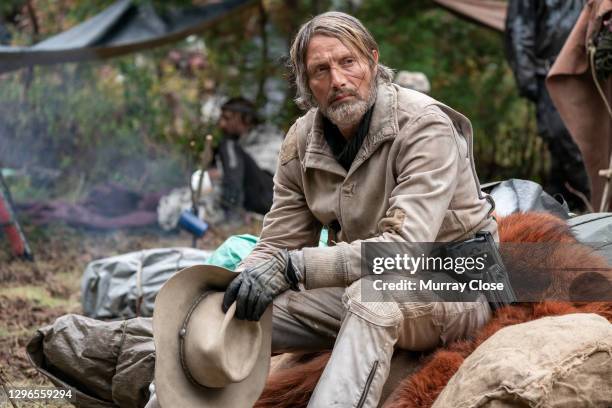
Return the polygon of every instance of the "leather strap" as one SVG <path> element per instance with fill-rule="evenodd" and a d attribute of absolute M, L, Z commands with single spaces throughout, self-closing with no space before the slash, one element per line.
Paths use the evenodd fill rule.
<path fill-rule="evenodd" d="M 187 327 L 191 316 L 196 307 L 200 304 L 201 301 L 215 291 L 209 290 L 202 293 L 191 306 L 186 316 L 181 329 L 178 334 L 179 338 L 179 352 L 180 360 L 183 371 L 185 375 L 193 385 L 197 386 L 201 388 L 207 389 L 209 388 L 199 383 L 195 380 L 190 372 L 188 367 L 186 363 L 186 358 L 184 350 L 184 340 L 186 336 L 187 332 Z"/>

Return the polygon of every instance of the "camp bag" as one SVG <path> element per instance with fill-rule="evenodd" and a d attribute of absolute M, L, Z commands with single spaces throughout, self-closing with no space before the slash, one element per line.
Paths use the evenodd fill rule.
<path fill-rule="evenodd" d="M 80 408 L 142 408 L 149 399 L 149 385 L 153 379 L 155 359 L 152 325 L 152 318 L 137 318 L 121 321 L 104 322 L 78 315 L 68 314 L 59 318 L 52 324 L 38 329 L 25 348 L 32 365 L 58 387 L 70 388 L 76 398 L 75 405 Z"/>
<path fill-rule="evenodd" d="M 471 355 L 467 357 L 433 404 L 432 408 L 520 407 L 579 408 L 606 408 L 612 406 L 612 325 L 603 317 L 593 314 L 571 314 L 561 316 L 547 317 L 524 323 L 505 327 L 483 342 Z"/>
<path fill-rule="evenodd" d="M 612 213 L 592 213 L 571 218 L 566 222 L 570 227 L 572 232 L 580 242 L 593 248 L 608 261 L 608 264 L 612 265 Z"/>
<path fill-rule="evenodd" d="M 81 283 L 81 302 L 85 316 L 101 319 L 123 319 L 135 317 L 149 317 L 153 316 L 154 300 L 162 285 L 172 276 L 181 269 L 196 265 L 207 264 L 220 266 L 234 271 L 243 259 L 247 257 L 257 244 L 258 237 L 248 234 L 230 236 L 214 252 L 189 248 L 161 248 L 138 251 L 93 261 L 87 265 Z M 319 246 L 326 246 L 327 230 L 322 230 Z"/>
<path fill-rule="evenodd" d="M 569 209 L 567 204 L 561 195 L 552 196 L 545 192 L 541 185 L 532 181 L 519 179 L 510 179 L 500 182 L 488 183 L 482 186 L 483 191 L 488 192 L 493 198 L 495 202 L 495 211 L 498 216 L 506 216 L 514 213 L 533 212 L 544 212 L 552 214 L 563 219 L 569 218 Z"/>
<path fill-rule="evenodd" d="M 181 269 L 205 263 L 211 255 L 211 251 L 178 247 L 176 248 L 165 248 L 149 249 L 97 260 L 88 264 L 81 280 L 81 301 L 83 309 L 83 313 L 87 316 L 100 319 L 122 319 L 136 317 L 152 317 L 155 298 L 162 285 L 172 276 Z"/>
<path fill-rule="evenodd" d="M 238 265 L 254 248 L 258 240 L 257 236 L 247 234 L 232 236 L 225 240 L 212 254 L 206 263 L 207 264 L 220 266 L 234 271 Z"/>

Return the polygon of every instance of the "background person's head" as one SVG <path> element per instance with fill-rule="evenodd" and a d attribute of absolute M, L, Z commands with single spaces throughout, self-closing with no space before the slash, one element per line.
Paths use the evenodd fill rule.
<path fill-rule="evenodd" d="M 372 36 L 359 20 L 347 14 L 339 12 L 327 12 L 313 18 L 301 27 L 292 45 L 290 53 L 292 70 L 295 77 L 297 92 L 296 103 L 303 108 L 317 107 L 333 122 L 340 127 L 349 127 L 360 120 L 363 115 L 374 102 L 376 85 L 378 81 L 388 82 L 392 81 L 392 70 L 378 63 L 378 45 Z"/>
<path fill-rule="evenodd" d="M 232 137 L 238 137 L 246 133 L 254 126 L 258 123 L 258 120 L 256 108 L 254 104 L 248 100 L 242 97 L 236 97 L 230 99 L 221 106 L 221 114 L 218 121 L 218 125 L 225 136 Z"/>

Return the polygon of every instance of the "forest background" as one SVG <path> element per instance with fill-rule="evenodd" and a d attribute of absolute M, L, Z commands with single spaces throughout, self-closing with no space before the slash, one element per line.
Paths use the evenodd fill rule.
<path fill-rule="evenodd" d="M 32 201 L 60 197 L 78 201 L 95 183 L 114 181 L 143 192 L 185 185 L 198 160 L 206 133 L 216 134 L 213 103 L 224 97 L 243 95 L 257 102 L 262 117 L 286 130 L 301 113 L 293 102 L 294 94 L 286 66 L 289 44 L 299 25 L 312 15 L 332 9 L 346 11 L 361 19 L 379 42 L 381 62 L 397 70 L 422 71 L 430 79 L 432 96 L 465 114 L 472 120 L 475 136 L 474 152 L 481 183 L 515 177 L 542 182 L 547 164 L 547 153 L 536 133 L 534 108 L 518 95 L 510 69 L 505 60 L 501 34 L 457 17 L 427 0 L 263 0 L 252 7 L 231 16 L 199 35 L 165 47 L 103 61 L 35 67 L 0 75 L 0 167 L 14 169 L 11 185 L 15 199 Z M 0 4 L 0 45 L 30 45 L 69 28 L 98 13 L 114 0 L 3 0 Z M 156 0 L 152 5 L 159 9 L 207 2 L 198 0 Z"/>

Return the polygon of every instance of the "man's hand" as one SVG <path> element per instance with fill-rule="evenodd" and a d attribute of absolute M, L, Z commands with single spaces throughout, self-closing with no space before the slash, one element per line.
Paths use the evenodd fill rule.
<path fill-rule="evenodd" d="M 301 277 L 293 268 L 288 250 L 281 250 L 269 259 L 262 263 L 245 269 L 232 281 L 226 290 L 223 301 L 223 311 L 226 312 L 235 300 L 236 307 L 235 318 L 242 320 L 258 321 L 275 297 L 291 288 L 297 290 L 297 284 Z"/>

